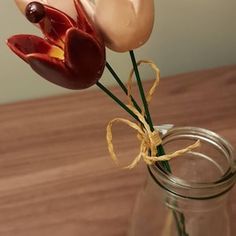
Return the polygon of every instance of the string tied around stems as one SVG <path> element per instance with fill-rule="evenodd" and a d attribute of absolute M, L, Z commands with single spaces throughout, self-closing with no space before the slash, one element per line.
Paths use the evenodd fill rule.
<path fill-rule="evenodd" d="M 131 97 L 132 89 L 132 80 L 134 71 L 132 70 L 129 77 L 127 85 L 128 94 L 127 95 L 129 103 L 127 106 L 139 119 L 139 123 L 136 123 L 127 119 L 121 118 L 115 118 L 110 121 L 107 126 L 106 131 L 106 137 L 109 151 L 110 155 L 114 162 L 118 165 L 119 163 L 117 156 L 114 149 L 113 141 L 112 126 L 116 123 L 124 123 L 137 132 L 137 137 L 140 142 L 140 146 L 138 155 L 134 159 L 129 165 L 123 168 L 129 169 L 133 169 L 142 159 L 147 165 L 151 165 L 158 161 L 168 161 L 173 158 L 177 158 L 190 151 L 200 146 L 200 140 L 198 140 L 193 144 L 169 154 L 158 156 L 157 147 L 162 144 L 162 140 L 159 131 L 157 130 L 152 131 L 149 125 L 144 116 L 143 108 L 141 113 L 136 109 L 132 103 Z M 153 84 L 150 89 L 146 95 L 146 99 L 148 103 L 151 101 L 153 95 L 159 84 L 160 78 L 160 71 L 156 65 L 152 61 L 142 60 L 137 63 L 138 67 L 142 64 L 146 64 L 150 66 L 154 70 L 156 77 Z"/>

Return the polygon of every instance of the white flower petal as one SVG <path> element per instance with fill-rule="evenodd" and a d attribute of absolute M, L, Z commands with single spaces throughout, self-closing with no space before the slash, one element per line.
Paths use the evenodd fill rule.
<path fill-rule="evenodd" d="M 94 15 L 93 19 L 96 26 L 101 32 L 105 40 L 106 46 L 115 51 L 121 52 L 131 50 L 139 47 L 145 43 L 148 39 L 152 31 L 154 20 L 154 4 L 153 0 L 95 0 L 95 8 L 93 14 L 89 13 L 88 12 L 89 16 Z M 93 2 L 90 0 L 82 0 L 82 2 Z M 88 9 L 85 7 L 86 11 Z"/>

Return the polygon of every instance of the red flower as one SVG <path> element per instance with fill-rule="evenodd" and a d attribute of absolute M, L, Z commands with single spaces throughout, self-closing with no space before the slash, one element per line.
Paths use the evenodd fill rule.
<path fill-rule="evenodd" d="M 33 2 L 27 5 L 25 13 L 28 19 L 34 23 L 38 23 L 45 37 L 45 39 L 32 35 L 16 35 L 8 39 L 7 43 L 11 50 L 15 53 L 31 66 L 37 73 L 47 80 L 63 87 L 71 89 L 83 89 L 91 86 L 97 82 L 102 75 L 105 65 L 105 47 L 103 42 L 99 35 L 96 31 L 94 27 L 90 22 L 82 6 L 79 1 L 75 1 L 78 17 L 77 22 L 64 13 L 54 8 L 37 2 Z"/>

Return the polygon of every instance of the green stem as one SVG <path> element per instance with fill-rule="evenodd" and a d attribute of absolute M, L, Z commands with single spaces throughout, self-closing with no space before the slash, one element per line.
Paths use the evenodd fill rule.
<path fill-rule="evenodd" d="M 171 168 L 168 161 L 163 161 L 160 163 L 165 170 L 170 173 L 172 173 Z M 157 147 L 158 155 L 161 156 L 165 155 L 165 151 L 162 145 L 160 145 Z"/>
<path fill-rule="evenodd" d="M 140 94 L 143 104 L 147 118 L 151 131 L 154 131 L 154 127 L 153 124 L 149 110 L 148 105 L 143 87 L 139 72 L 137 64 L 134 53 L 133 51 L 130 51 L 130 55 L 134 70 L 136 76 L 137 82 L 139 88 Z M 182 226 L 184 226 L 180 228 L 179 222 L 181 222 L 182 221 L 178 219 L 178 215 L 174 210 L 174 215 L 177 225 L 179 235 L 183 236 L 188 234 L 185 233 L 185 227 L 184 223 Z M 161 162 L 161 164 L 164 168 L 166 170 L 171 173 L 171 169 L 168 161 L 163 161 L 165 162 Z M 160 145 L 157 147 L 158 155 L 160 156 L 166 154 L 162 145 Z M 183 219 L 184 217 L 182 213 L 180 213 L 180 218 Z M 183 220 L 182 222 L 184 222 Z"/>
<path fill-rule="evenodd" d="M 138 118 L 133 112 L 134 111 L 132 111 L 118 98 L 109 90 L 103 85 L 98 81 L 96 84 L 96 85 L 110 97 L 119 105 L 127 112 L 135 119 L 139 122 L 140 122 Z"/>
<path fill-rule="evenodd" d="M 128 91 L 126 87 L 117 74 L 113 69 L 109 63 L 107 62 L 106 61 L 106 66 L 109 71 L 118 84 L 124 92 L 127 96 L 128 95 Z M 142 111 L 141 109 L 135 100 L 131 95 L 130 97 L 132 102 L 135 108 L 141 113 Z"/>
<path fill-rule="evenodd" d="M 133 65 L 133 67 L 135 74 L 136 78 L 140 93 L 144 108 L 151 131 L 154 131 L 154 127 L 153 124 L 149 110 L 148 105 L 145 94 L 142 83 L 139 72 L 135 57 L 133 50 L 131 50 L 130 53 L 131 60 Z"/>
<path fill-rule="evenodd" d="M 175 210 L 173 210 L 173 214 L 176 222 L 176 226 L 178 233 L 179 236 L 185 236 L 182 234 L 182 230 L 181 227 L 179 223 L 179 220 L 177 214 Z"/>
<path fill-rule="evenodd" d="M 145 111 L 147 118 L 147 120 L 149 124 L 151 131 L 154 131 L 154 127 L 153 124 L 149 110 L 148 105 L 145 94 L 142 83 L 139 72 L 137 64 L 134 53 L 133 49 L 131 52 L 130 50 L 130 55 L 134 70 L 136 76 L 137 82 L 139 89 L 141 97 Z M 171 169 L 168 162 L 167 161 L 164 161 L 160 164 L 169 172 L 171 172 Z M 157 148 L 158 155 L 160 156 L 165 155 L 164 149 L 161 144 Z"/>

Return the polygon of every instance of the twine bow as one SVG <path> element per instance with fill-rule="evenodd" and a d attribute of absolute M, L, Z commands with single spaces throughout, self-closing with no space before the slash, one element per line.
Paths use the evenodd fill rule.
<path fill-rule="evenodd" d="M 183 149 L 178 150 L 170 154 L 163 155 L 158 157 L 157 147 L 162 144 L 162 140 L 160 134 L 158 130 L 152 131 L 151 130 L 149 125 L 145 119 L 143 108 L 141 113 L 136 109 L 132 103 L 131 97 L 132 87 L 132 81 L 134 70 L 132 70 L 129 77 L 127 85 L 128 94 L 127 95 L 129 102 L 127 106 L 138 118 L 140 122 L 139 124 L 133 122 L 127 119 L 121 118 L 115 118 L 108 123 L 106 130 L 107 131 L 106 136 L 108 147 L 109 152 L 111 157 L 117 165 L 119 164 L 118 159 L 115 152 L 114 147 L 112 140 L 113 140 L 112 129 L 113 124 L 118 123 L 123 123 L 127 125 L 133 129 L 137 131 L 137 137 L 140 142 L 140 146 L 139 153 L 134 159 L 131 164 L 125 167 L 125 168 L 129 169 L 133 169 L 142 159 L 146 164 L 151 165 L 158 161 L 167 161 L 173 158 L 179 157 L 188 152 L 200 146 L 200 140 L 197 141 L 193 144 Z M 142 60 L 137 63 L 138 67 L 142 64 L 148 64 L 155 71 L 156 77 L 154 82 L 150 89 L 146 95 L 146 99 L 148 103 L 152 100 L 152 96 L 159 84 L 160 78 L 160 71 L 154 63 L 150 61 Z"/>

